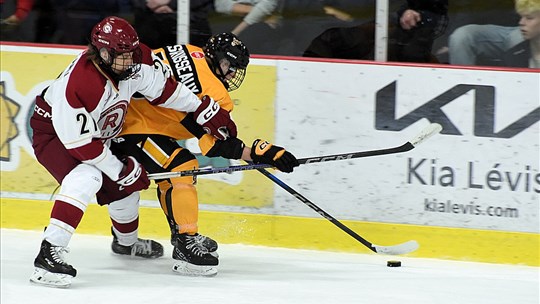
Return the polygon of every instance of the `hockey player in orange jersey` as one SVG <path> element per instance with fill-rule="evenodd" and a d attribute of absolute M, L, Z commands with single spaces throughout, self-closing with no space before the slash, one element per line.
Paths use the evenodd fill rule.
<path fill-rule="evenodd" d="M 144 99 L 132 99 L 121 134 L 115 141 L 112 148 L 136 158 L 149 173 L 191 170 L 198 167 L 198 162 L 192 153 L 178 144 L 177 140 L 197 138 L 202 154 L 209 157 L 222 157 L 270 164 L 284 172 L 291 172 L 298 164 L 297 159 L 282 147 L 276 146 L 260 139 L 255 140 L 250 149 L 238 138 L 235 123 L 219 130 L 204 129 L 195 118 L 200 116 L 157 107 L 148 106 Z M 249 61 L 249 52 L 243 43 L 232 33 L 223 33 L 211 37 L 205 47 L 201 48 L 191 45 L 174 45 L 155 50 L 154 53 L 167 65 L 174 78 L 185 85 L 203 101 L 212 104 L 213 99 L 221 108 L 229 112 L 233 110 L 233 104 L 229 92 L 238 88 L 243 81 Z M 192 176 L 157 180 L 159 200 L 171 228 L 171 243 L 174 247 L 173 255 L 174 263 L 173 270 L 183 275 L 212 276 L 217 274 L 218 257 L 217 252 L 218 243 L 208 237 L 198 234 L 198 199 L 193 177 Z M 216 111 L 209 107 L 208 111 Z"/>

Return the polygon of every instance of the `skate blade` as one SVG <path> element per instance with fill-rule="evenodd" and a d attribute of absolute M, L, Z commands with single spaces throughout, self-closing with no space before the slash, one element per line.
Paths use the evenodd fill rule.
<path fill-rule="evenodd" d="M 175 262 L 172 268 L 173 271 L 182 275 L 189 276 L 202 276 L 209 277 L 216 276 L 218 272 L 217 266 L 211 266 L 207 265 L 207 266 L 196 265 L 189 263 L 185 261 L 175 261 Z"/>
<path fill-rule="evenodd" d="M 65 274 L 52 273 L 46 270 L 36 267 L 33 273 L 30 277 L 30 282 L 34 284 L 50 287 L 61 288 L 66 288 L 70 287 L 71 283 L 73 277 L 71 275 Z"/>

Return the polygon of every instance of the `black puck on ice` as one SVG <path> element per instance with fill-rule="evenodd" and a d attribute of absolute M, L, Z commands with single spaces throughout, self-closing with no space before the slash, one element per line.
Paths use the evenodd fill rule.
<path fill-rule="evenodd" d="M 401 267 L 401 261 L 393 260 L 389 260 L 391 261 L 387 261 L 387 266 L 390 267 Z"/>

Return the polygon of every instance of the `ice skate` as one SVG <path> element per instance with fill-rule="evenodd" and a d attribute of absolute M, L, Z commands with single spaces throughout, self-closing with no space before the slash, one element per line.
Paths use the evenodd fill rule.
<path fill-rule="evenodd" d="M 148 258 L 157 258 L 163 256 L 164 251 L 162 245 L 156 241 L 143 239 L 138 238 L 137 242 L 130 246 L 126 246 L 119 244 L 118 239 L 112 229 L 111 230 L 113 237 L 113 241 L 111 245 L 112 251 L 117 254 L 137 257 Z"/>
<path fill-rule="evenodd" d="M 204 247 L 206 248 L 209 253 L 216 257 L 219 257 L 217 251 L 218 247 L 218 243 L 210 237 L 202 235 L 198 233 L 192 236 L 196 238 L 194 239 Z M 172 234 L 171 237 L 171 245 L 175 246 L 176 238 L 180 235 L 178 234 Z"/>
<path fill-rule="evenodd" d="M 71 284 L 72 278 L 76 276 L 77 271 L 70 265 L 65 262 L 63 254 L 70 251 L 65 247 L 55 246 L 45 240 L 43 240 L 40 247 L 40 251 L 35 259 L 34 264 L 35 268 L 33 273 L 30 277 L 30 282 L 41 285 L 62 288 L 68 288 Z"/>
<path fill-rule="evenodd" d="M 192 235 L 184 234 L 180 234 L 173 237 L 174 247 L 172 256 L 174 260 L 173 271 L 188 276 L 215 276 L 217 273 L 217 268 L 219 261 L 216 252 L 210 253 L 207 246 L 217 250 L 217 243 L 213 240 L 199 234 Z M 206 239 L 206 246 L 205 246 L 204 242 Z"/>

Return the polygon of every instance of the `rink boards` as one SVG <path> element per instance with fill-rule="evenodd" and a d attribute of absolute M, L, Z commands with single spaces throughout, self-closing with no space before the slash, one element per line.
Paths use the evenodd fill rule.
<path fill-rule="evenodd" d="M 539 159 L 540 74 L 535 70 L 454 69 L 441 66 L 426 66 L 375 64 L 366 62 L 315 62 L 294 58 L 254 58 L 242 88 L 232 94 L 235 104 L 233 116 L 239 127 L 239 136 L 248 144 L 259 136 L 285 147 L 300 158 L 391 147 L 404 143 L 430 122 L 442 123 L 444 131 L 412 151 L 401 154 L 302 166 L 292 174 L 277 174 L 282 180 L 368 240 L 378 245 L 391 245 L 414 239 L 422 246 L 412 256 L 533 265 L 539 265 L 539 194 L 540 190 Z M 240 243 L 340 251 L 363 252 L 368 250 L 302 203 L 256 172 L 240 172 L 198 178 L 201 206 L 200 231 L 223 243 Z M 41 229 L 47 224 L 51 204 L 49 200 L 57 185 L 32 157 L 28 124 L 33 98 L 80 52 L 81 48 L 51 48 L 2 44 L 1 58 L 2 146 L 1 153 L 2 228 Z M 168 236 L 168 229 L 152 188 L 142 194 L 141 228 L 142 234 Z M 105 209 L 91 204 L 77 232 L 107 234 L 109 225 Z M 222 159 L 210 159 L 197 155 L 200 165 L 218 167 L 240 164 Z M 184 143 L 194 152 L 194 142 Z"/>
<path fill-rule="evenodd" d="M 414 239 L 420 243 L 420 249 L 406 256 L 508 264 L 539 266 L 538 257 L 539 239 L 538 234 L 455 228 L 432 227 L 428 226 L 351 221 L 342 221 L 345 225 L 376 245 L 393 245 Z M 323 218 L 312 218 L 213 211 L 200 211 L 200 233 L 210 236 L 222 244 L 245 244 L 303 249 L 310 249 L 358 253 L 371 253 L 371 251 Z M 0 203 L 2 228 L 9 228 L 33 230 L 42 230 L 48 223 L 52 203 L 48 201 L 38 201 L 1 198 Z M 157 208 L 143 207 L 140 210 L 140 235 L 147 237 L 168 238 L 170 234 L 162 210 Z M 110 222 L 106 208 L 91 203 L 76 233 L 106 235 L 110 235 Z"/>

